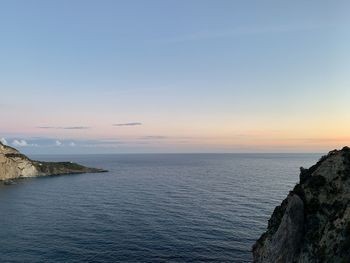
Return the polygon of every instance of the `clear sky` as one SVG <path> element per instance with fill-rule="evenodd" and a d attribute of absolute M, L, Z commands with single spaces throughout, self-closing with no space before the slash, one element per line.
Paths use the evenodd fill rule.
<path fill-rule="evenodd" d="M 350 143 L 350 1 L 318 1 L 176 0 L 80 0 L 23 1 L 11 0 L 0 0 L 0 139 L 28 153 L 110 153 L 139 152 L 324 152 Z"/>

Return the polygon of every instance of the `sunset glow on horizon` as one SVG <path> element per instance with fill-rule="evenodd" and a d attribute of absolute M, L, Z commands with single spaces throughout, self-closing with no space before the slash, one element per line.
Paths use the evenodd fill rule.
<path fill-rule="evenodd" d="M 2 1 L 0 11 L 0 26 L 2 34 L 0 45 L 1 70 L 0 87 L 1 94 L 0 109 L 0 139 L 9 145 L 20 148 L 24 153 L 104 153 L 253 152 L 324 152 L 350 144 L 350 116 L 349 112 L 350 88 L 350 37 L 348 30 L 350 23 L 348 12 L 350 5 L 349 1 L 294 1 L 289 3 L 253 1 L 254 5 L 248 2 L 223 0 L 159 1 L 89 1 Z"/>

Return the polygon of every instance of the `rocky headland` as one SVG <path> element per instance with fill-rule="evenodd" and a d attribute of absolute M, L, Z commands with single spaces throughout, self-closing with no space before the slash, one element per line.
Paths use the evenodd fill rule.
<path fill-rule="evenodd" d="M 16 179 L 24 178 L 41 176 L 58 175 L 70 174 L 87 173 L 93 173 L 106 172 L 106 170 L 94 168 L 85 167 L 76 163 L 68 162 L 44 162 L 32 160 L 26 156 L 22 154 L 17 150 L 9 146 L 5 145 L 0 142 L 0 180 L 5 182 L 10 181 Z"/>
<path fill-rule="evenodd" d="M 268 222 L 268 226 L 267 230 L 258 240 L 253 247 L 253 262 L 258 263 L 287 263 L 298 262 L 319 263 L 317 262 L 343 263 L 350 262 L 350 152 L 350 148 L 345 147 L 341 150 L 335 150 L 323 157 L 314 165 L 308 169 L 301 168 L 300 177 L 300 181 L 289 194 L 279 207 L 277 206 Z"/>

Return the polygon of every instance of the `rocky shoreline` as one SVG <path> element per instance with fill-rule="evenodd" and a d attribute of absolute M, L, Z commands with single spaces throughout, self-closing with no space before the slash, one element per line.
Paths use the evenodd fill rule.
<path fill-rule="evenodd" d="M 90 173 L 96 173 L 107 172 L 107 170 L 95 168 L 86 167 L 82 165 L 76 163 L 70 162 L 44 162 L 32 160 L 14 148 L 3 144 L 0 141 L 0 182 L 3 182 L 5 184 L 12 184 L 14 180 L 26 178 L 42 176 L 63 175 L 73 174 Z"/>

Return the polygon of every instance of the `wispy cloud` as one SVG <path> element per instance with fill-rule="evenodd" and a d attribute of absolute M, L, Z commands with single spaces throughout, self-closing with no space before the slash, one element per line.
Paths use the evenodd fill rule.
<path fill-rule="evenodd" d="M 62 142 L 58 140 L 55 141 L 55 146 L 61 146 L 62 144 Z"/>
<path fill-rule="evenodd" d="M 169 137 L 165 136 L 160 136 L 157 135 L 153 136 L 144 136 L 139 138 L 139 139 L 144 140 L 162 140 L 169 139 Z"/>
<path fill-rule="evenodd" d="M 335 138 L 329 137 L 330 138 L 325 137 L 323 138 L 287 138 L 283 140 L 290 141 L 299 141 L 305 143 L 321 144 L 324 143 L 347 143 L 350 141 L 350 137 L 339 137 Z"/>
<path fill-rule="evenodd" d="M 90 127 L 86 126 L 70 126 L 66 127 L 61 127 L 62 129 L 71 130 L 77 130 L 90 129 Z"/>
<path fill-rule="evenodd" d="M 228 38 L 247 35 L 273 34 L 286 33 L 290 33 L 302 31 L 308 31 L 317 29 L 325 26 L 326 25 L 308 24 L 294 24 L 292 25 L 268 25 L 257 27 L 252 27 L 248 26 L 242 27 L 238 27 L 230 29 L 223 30 L 203 31 L 195 32 L 184 35 L 176 36 L 154 40 L 153 42 L 160 43 L 179 43 L 183 42 L 204 40 L 224 38 Z"/>
<path fill-rule="evenodd" d="M 89 129 L 92 127 L 86 126 L 65 126 L 61 127 L 51 126 L 39 126 L 36 128 L 43 129 L 53 129 L 74 130 L 78 130 Z"/>
<path fill-rule="evenodd" d="M 113 126 L 123 127 L 124 126 L 139 126 L 143 124 L 140 122 L 130 122 L 128 123 L 121 123 L 113 124 Z"/>

